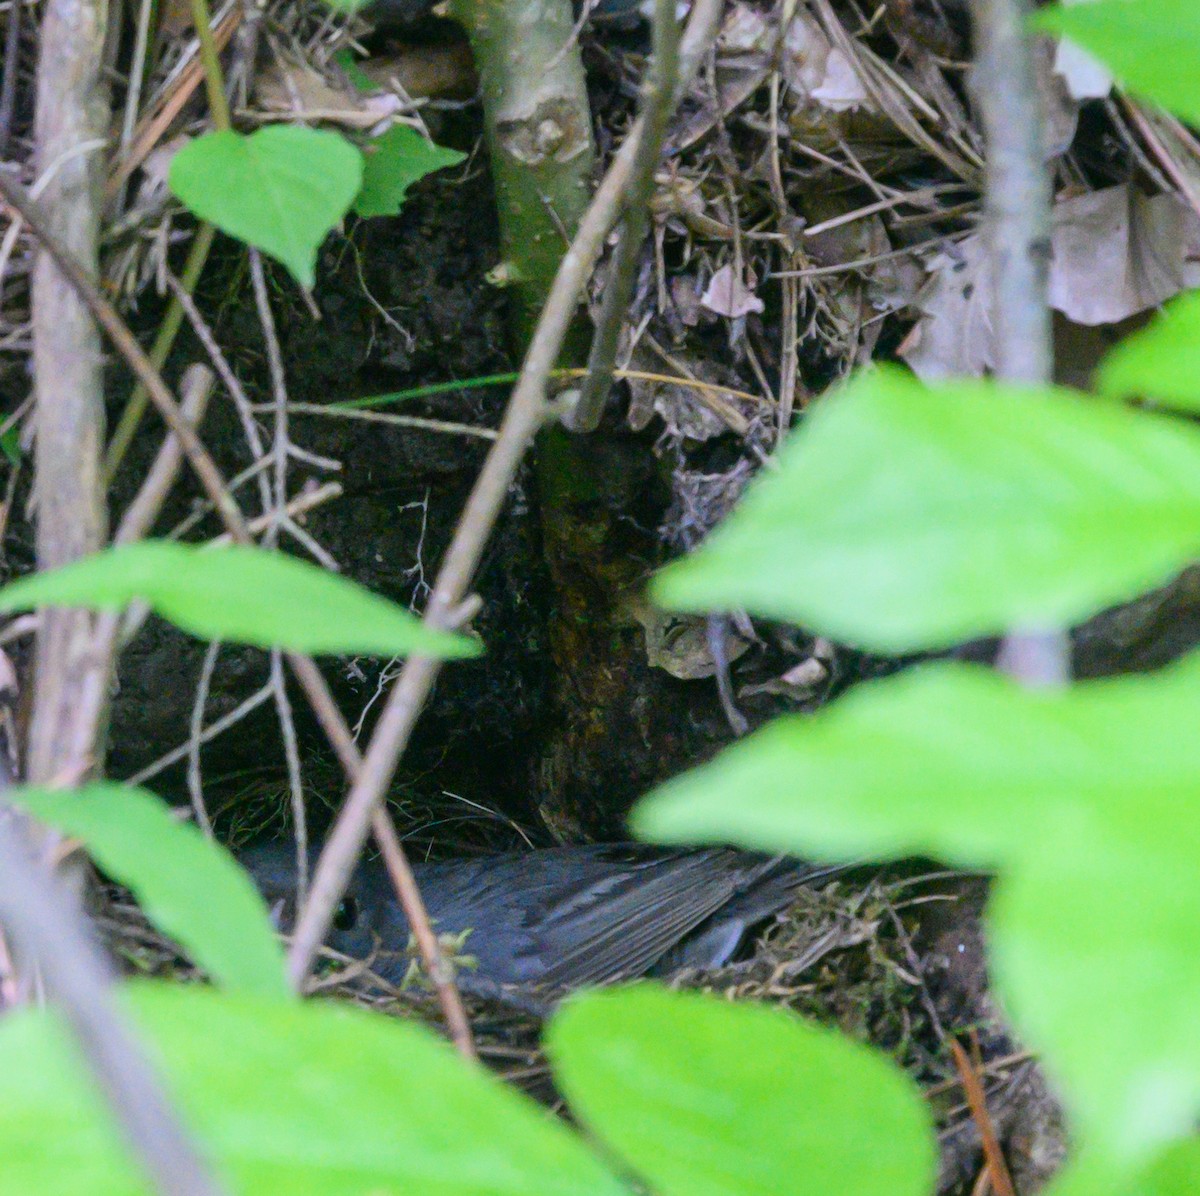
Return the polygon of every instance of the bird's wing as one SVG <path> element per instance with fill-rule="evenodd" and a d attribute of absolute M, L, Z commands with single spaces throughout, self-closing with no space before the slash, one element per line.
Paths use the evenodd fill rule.
<path fill-rule="evenodd" d="M 626 863 L 624 871 L 583 895 L 575 893 L 558 908 L 545 910 L 537 925 L 529 926 L 539 956 L 549 962 L 537 982 L 551 988 L 603 984 L 644 974 L 666 952 L 765 872 L 770 863 L 724 850 L 675 853 L 648 859 L 633 870 Z"/>

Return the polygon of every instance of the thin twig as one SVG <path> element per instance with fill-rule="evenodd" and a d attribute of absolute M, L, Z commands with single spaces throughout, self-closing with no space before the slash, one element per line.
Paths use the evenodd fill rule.
<path fill-rule="evenodd" d="M 288 502 L 288 389 L 283 367 L 283 354 L 268 293 L 262 255 L 251 245 L 250 256 L 250 275 L 256 309 L 266 348 L 266 362 L 271 381 L 271 413 L 275 418 L 275 434 L 271 444 L 272 485 L 271 490 L 271 522 L 263 537 L 264 547 L 275 548 L 283 525 L 283 511 Z M 280 653 L 271 652 L 271 690 L 275 697 L 275 710 L 283 740 L 283 753 L 288 768 L 288 791 L 292 808 L 292 827 L 296 843 L 296 901 L 303 902 L 308 890 L 308 822 L 296 735 Z M 193 0 L 193 4 L 203 4 L 204 0 Z"/>
<path fill-rule="evenodd" d="M 36 204 L 31 202 L 20 185 L 0 171 L 0 194 L 24 219 L 30 230 L 80 297 L 144 387 L 170 429 L 176 435 L 193 469 L 210 499 L 230 530 L 239 529 L 243 538 L 248 538 L 243 517 L 225 487 L 217 466 L 196 433 L 184 419 L 169 389 L 115 308 L 102 294 L 85 271 L 69 252 L 50 232 Z"/>
<path fill-rule="evenodd" d="M 213 839 L 213 829 L 204 798 L 201 765 L 201 748 L 204 741 L 203 732 L 203 719 L 213 675 L 222 645 L 215 640 L 207 644 L 193 701 L 187 745 L 187 785 L 192 808 L 198 825 L 207 838 Z"/>
<path fill-rule="evenodd" d="M 471 1027 L 452 973 L 445 960 L 408 860 L 385 808 L 381 806 L 371 814 L 371 829 L 379 845 L 402 908 L 415 938 L 427 973 L 435 987 L 447 1029 L 459 1052 L 468 1058 L 477 1058 Z M 363 758 L 322 676 L 311 658 L 293 654 L 288 657 L 289 665 L 304 689 L 311 706 L 353 787 L 358 784 L 363 773 Z M 305 973 L 293 974 L 293 982 L 298 988 L 303 982 Z M 302 908 L 307 909 L 311 903 L 311 896 Z"/>
<path fill-rule="evenodd" d="M 304 806 L 302 772 L 297 735 L 287 688 L 281 653 L 276 649 L 271 652 L 270 671 L 270 682 L 283 741 L 293 825 L 296 840 L 297 858 L 297 901 L 302 902 L 307 892 L 309 867 L 308 852 L 308 831 L 306 811 Z"/>
<path fill-rule="evenodd" d="M 246 717 L 255 709 L 272 697 L 272 686 L 267 684 L 245 699 L 233 710 L 202 730 L 196 738 L 200 744 L 206 743 L 220 735 Z M 190 736 L 188 741 L 163 755 L 127 779 L 126 784 L 141 785 L 188 755 L 192 742 Z"/>
<path fill-rule="evenodd" d="M 131 145 L 142 100 L 142 89 L 148 77 L 148 58 L 151 27 L 156 10 L 154 0 L 138 0 L 135 27 L 135 39 L 127 74 L 128 82 L 124 102 L 118 156 L 125 154 Z M 114 207 L 121 211 L 125 206 L 125 193 L 123 183 L 115 197 Z"/>
<path fill-rule="evenodd" d="M 649 226 L 655 172 L 659 163 L 670 117 L 680 97 L 676 82 L 678 70 L 679 36 L 674 0 L 655 0 L 653 62 L 643 99 L 643 125 L 626 194 L 623 227 L 605 289 L 602 307 L 589 355 L 588 372 L 577 404 L 563 424 L 575 432 L 592 432 L 598 427 L 610 391 L 622 325 L 626 316 L 636 276 L 638 262 Z"/>
<path fill-rule="evenodd" d="M 300 493 L 289 501 L 284 512 L 288 520 L 293 520 L 326 503 L 342 496 L 344 487 L 338 482 L 328 482 L 314 489 Z M 247 527 L 251 534 L 256 536 L 265 531 L 274 516 L 273 512 L 268 512 L 249 521 Z M 231 543 L 234 538 L 228 532 L 213 538 L 213 543 L 219 544 Z"/>
<path fill-rule="evenodd" d="M 995 1127 L 987 1106 L 986 1096 L 978 1071 L 962 1046 L 957 1040 L 950 1038 L 949 1043 L 973 1119 L 979 1132 L 992 1187 L 998 1196 L 1015 1196 L 1015 1190 L 995 1131 Z"/>
<path fill-rule="evenodd" d="M 791 269 L 805 257 L 793 233 L 801 225 L 793 212 L 783 181 L 780 142 L 781 120 L 779 106 L 781 79 L 781 61 L 786 53 L 786 39 L 796 15 L 797 0 L 783 0 L 769 89 L 770 187 L 780 229 L 784 233 L 781 249 Z M 792 422 L 799 371 L 797 314 L 800 306 L 801 287 L 789 270 L 785 271 L 781 291 L 781 337 L 776 418 L 776 444 L 780 446 Z"/>
<path fill-rule="evenodd" d="M 188 320 L 195 334 L 207 353 L 213 366 L 234 403 L 243 429 L 243 434 L 255 464 L 263 462 L 264 450 L 258 426 L 252 413 L 253 407 L 241 384 L 183 280 L 177 279 L 168 272 L 166 278 L 174 300 L 180 311 Z M 263 472 L 257 473 L 259 496 L 264 515 L 269 515 L 271 508 L 270 486 Z M 229 485 L 236 489 L 235 482 Z"/>
<path fill-rule="evenodd" d="M 113 543 L 117 545 L 132 543 L 148 534 L 178 474 L 182 459 L 182 449 L 177 438 L 168 433 L 136 496 L 128 508 L 113 538 Z M 194 364 L 185 371 L 181 383 L 181 414 L 194 429 L 200 427 L 215 379 L 213 373 L 202 365 Z"/>
<path fill-rule="evenodd" d="M 430 432 L 464 436 L 493 441 L 499 436 L 495 430 L 455 422 L 381 412 L 365 409 L 360 410 L 320 404 L 297 402 L 288 405 L 288 410 L 293 413 L 378 423 Z"/>
<path fill-rule="evenodd" d="M 273 399 L 271 408 L 274 419 L 274 431 L 271 457 L 273 468 L 273 499 L 272 508 L 278 515 L 287 504 L 288 435 L 288 400 L 283 358 L 268 294 L 261 254 L 252 246 L 249 250 L 250 273 L 256 309 L 267 350 L 268 369 Z M 264 543 L 270 547 L 276 546 L 278 535 L 278 521 L 265 532 Z M 305 838 L 302 828 L 298 838 Z"/>

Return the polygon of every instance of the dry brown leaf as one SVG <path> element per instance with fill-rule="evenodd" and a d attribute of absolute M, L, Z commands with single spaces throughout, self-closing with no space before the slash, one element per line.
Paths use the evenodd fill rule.
<path fill-rule="evenodd" d="M 634 431 L 644 430 L 656 415 L 661 418 L 669 436 L 678 441 L 702 442 L 730 432 L 729 423 L 699 400 L 696 389 L 684 385 L 632 378 L 626 380 L 630 390 L 630 401 L 627 419 Z"/>
<path fill-rule="evenodd" d="M 734 3 L 727 11 L 716 41 L 717 55 L 766 55 L 770 53 L 774 39 L 775 22 L 769 19 L 763 10 L 740 3 Z"/>
<path fill-rule="evenodd" d="M 1200 284 L 1200 217 L 1174 195 L 1147 196 L 1128 184 L 1063 199 L 1054 208 L 1049 294 L 1051 306 L 1073 322 L 1089 326 L 1114 324 L 1158 305 L 1184 289 Z M 916 302 L 923 316 L 898 351 L 919 376 L 930 379 L 951 376 L 978 376 L 990 368 L 994 362 L 991 276 L 982 237 L 973 235 L 939 253 L 928 262 L 929 277 Z"/>
<path fill-rule="evenodd" d="M 716 271 L 701 297 L 701 304 L 718 315 L 734 318 L 764 311 L 765 304 L 754 292 L 755 280 L 749 274 L 745 282 L 737 276 L 731 264 L 726 264 Z"/>
<path fill-rule="evenodd" d="M 1073 43 L 1063 39 L 1056 48 L 1054 66 L 1056 71 L 1063 79 L 1070 95 L 1076 100 L 1101 99 L 1108 95 L 1113 85 L 1113 77 L 1104 65 Z"/>
<path fill-rule="evenodd" d="M 351 87 L 339 88 L 306 64 L 287 62 L 276 62 L 259 74 L 254 95 L 260 107 L 271 113 L 283 113 L 304 119 L 331 123 L 354 129 L 372 129 L 398 112 L 404 104 L 397 96 L 383 92 L 366 95 L 356 91 Z"/>
<path fill-rule="evenodd" d="M 787 30 L 784 40 L 783 76 L 791 88 L 805 98 L 816 102 L 830 111 L 842 112 L 868 104 L 868 95 L 852 63 L 840 49 L 833 47 L 816 21 L 805 12 L 798 12 Z"/>
<path fill-rule="evenodd" d="M 1128 184 L 1069 198 L 1055 205 L 1050 280 L 1050 304 L 1074 321 L 1087 325 L 1114 323 L 1162 303 L 1196 281 L 1195 251 L 1200 245 L 1200 218 L 1175 195 L 1146 196 Z"/>
<path fill-rule="evenodd" d="M 662 669 L 679 680 L 697 680 L 713 676 L 717 670 L 708 632 L 707 617 L 672 614 L 648 606 L 638 605 L 632 613 L 643 628 L 648 663 L 653 667 Z M 733 663 L 748 651 L 750 643 L 730 627 L 725 634 L 725 663 Z"/>
<path fill-rule="evenodd" d="M 785 698 L 797 703 L 816 697 L 825 687 L 830 677 L 829 664 L 813 656 L 802 661 L 779 676 L 760 683 L 745 685 L 738 690 L 738 697 L 745 698 L 764 695 Z"/>
<path fill-rule="evenodd" d="M 953 376 L 979 376 L 991 368 L 994 362 L 991 291 L 992 287 L 989 259 L 982 237 L 972 235 L 936 254 L 928 263 L 929 279 L 916 299 L 922 317 L 897 350 L 918 376 L 929 380 Z"/>
<path fill-rule="evenodd" d="M 1035 44 L 1035 76 L 1043 117 L 1043 129 L 1044 157 L 1048 162 L 1066 152 L 1073 142 L 1077 128 L 1080 103 L 1071 94 L 1065 80 L 1056 68 L 1054 47 L 1048 42 L 1040 41 Z"/>

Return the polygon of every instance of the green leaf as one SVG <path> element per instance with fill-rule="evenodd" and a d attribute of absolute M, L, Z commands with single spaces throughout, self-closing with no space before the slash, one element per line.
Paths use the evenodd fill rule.
<path fill-rule="evenodd" d="M 1193 1138 L 1174 1145 L 1161 1153 L 1137 1178 L 1136 1183 L 1127 1185 L 1120 1196 L 1193 1196 L 1200 1188 L 1200 1142 Z"/>
<path fill-rule="evenodd" d="M 1200 430 L 1180 421 L 1060 390 L 1030 391 L 983 382 L 960 382 L 933 389 L 892 368 L 866 373 L 818 405 L 779 456 L 778 467 L 757 479 L 727 521 L 693 554 L 669 567 L 655 582 L 654 596 L 667 607 L 690 610 L 743 607 L 754 613 L 801 623 L 834 638 L 888 654 L 939 647 L 1017 627 L 1063 627 L 1163 582 L 1200 552 Z"/>
<path fill-rule="evenodd" d="M 1102 1153 L 1090 1152 L 1075 1155 L 1044 1191 L 1045 1196 L 1192 1196 L 1200 1187 L 1200 1142 L 1193 1138 L 1169 1146 L 1146 1162 L 1142 1161 L 1132 1166 L 1123 1166 Z"/>
<path fill-rule="evenodd" d="M 1127 89 L 1192 121 L 1200 120 L 1200 7 L 1191 0 L 1091 0 L 1070 6 L 1043 9 L 1033 18 L 1035 28 L 1064 35 L 1102 60 L 1120 78 Z"/>
<path fill-rule="evenodd" d="M 362 153 L 338 134 L 296 126 L 272 125 L 245 136 L 228 129 L 203 135 L 179 151 L 172 160 L 167 181 L 173 193 L 198 217 L 282 262 L 304 288 L 313 286 L 317 249 L 348 210 L 363 181 Z"/>
<path fill-rule="evenodd" d="M 11 465 L 15 466 L 19 464 L 21 459 L 20 438 L 20 430 L 14 427 L 5 432 L 0 438 L 0 451 Z"/>
<path fill-rule="evenodd" d="M 998 993 L 1029 1047 L 1044 1052 L 1047 1068 L 1059 1078 L 1079 1140 L 1124 1165 L 1138 1160 L 1167 1142 L 1192 1134 L 1200 1103 L 1200 965 L 1195 948 L 1200 895 L 1194 864 L 1200 841 L 1192 817 L 1181 827 L 1163 818 L 1164 794 L 1153 794 L 1142 811 L 1130 800 L 1121 811 L 1078 810 L 1079 822 L 1093 815 L 1075 841 L 1059 833 L 1012 866 L 994 892 L 988 920 L 990 959 Z M 1135 774 L 1125 774 L 1128 787 L 1136 794 L 1139 782 Z M 1177 791 L 1170 796 L 1178 809 L 1185 798 Z M 1041 838 L 1033 822 L 1025 824 L 1030 836 Z M 1065 811 L 1050 824 L 1065 825 Z"/>
<path fill-rule="evenodd" d="M 1009 863 L 1023 849 L 1032 823 L 1052 830 L 1052 788 L 1075 783 L 1119 794 L 1127 787 L 1118 753 L 1127 736 L 1117 720 L 1103 711 L 1097 718 L 1105 733 L 1114 728 L 1118 738 L 1096 740 L 1090 710 L 1107 692 L 1107 681 L 1060 692 L 1025 689 L 987 668 L 962 664 L 921 665 L 889 679 L 862 684 L 819 713 L 781 717 L 701 766 L 659 787 L 633 809 L 632 826 L 640 836 L 663 841 L 733 841 L 743 846 L 834 860 L 867 856 L 878 859 L 934 853 L 971 867 L 990 868 Z M 1139 720 L 1126 752 L 1140 760 L 1143 749 Z M 1191 745 L 1179 743 L 1170 754 L 1171 759 Z M 1200 776 L 1200 739 L 1193 760 Z"/>
<path fill-rule="evenodd" d="M 40 606 L 75 606 L 115 610 L 140 599 L 177 626 L 199 637 L 309 653 L 418 654 L 448 659 L 475 656 L 480 647 L 467 637 L 427 629 L 411 613 L 344 578 L 287 555 L 245 546 L 197 547 L 165 541 L 146 541 L 99 553 L 55 570 L 27 577 L 0 589 L 0 611 L 31 609 Z"/>
<path fill-rule="evenodd" d="M 420 1193 L 435 1196 L 619 1196 L 626 1191 L 565 1126 L 476 1067 L 469 1066 L 445 1044 L 415 1025 L 342 1005 L 272 1002 L 193 988 L 140 984 L 127 997 L 138 1023 L 150 1038 L 167 1082 L 207 1154 L 238 1196 L 378 1196 Z M 0 1196 L 146 1196 L 60 1021 L 48 1011 L 26 1011 L 4 1018 L 0 1035 Z"/>
<path fill-rule="evenodd" d="M 1200 738 L 1193 729 L 1200 702 L 1200 656 L 1156 675 L 1087 683 L 1063 691 L 1031 691 L 979 667 L 941 664 L 861 687 L 819 714 L 782 719 L 651 795 L 634 811 L 634 827 L 642 836 L 669 841 L 717 841 L 817 858 L 931 856 L 958 865 L 1001 870 L 990 931 L 995 979 L 1023 1035 L 1060 1079 L 1082 1142 L 1126 1163 L 1190 1129 L 1200 1108 L 1200 956 L 1194 948 L 1200 917 L 1200 803 Z"/>
<path fill-rule="evenodd" d="M 1200 412 L 1200 292 L 1193 292 L 1172 300 L 1147 327 L 1127 337 L 1106 355 L 1098 371 L 1096 381 L 1101 392 L 1116 397 L 1139 397 L 1192 413 Z"/>
<path fill-rule="evenodd" d="M 332 61 L 342 70 L 356 91 L 366 94 L 379 90 L 378 86 L 362 69 L 359 64 L 359 58 L 346 46 L 334 53 Z M 361 3 L 353 5 L 350 12 L 362 7 Z"/>
<path fill-rule="evenodd" d="M 191 958 L 222 985 L 248 993 L 283 998 L 290 996 L 281 951 L 262 899 L 245 872 L 222 847 L 206 839 L 194 825 L 175 819 L 163 802 L 145 790 L 113 783 L 94 783 L 74 791 L 16 787 L 5 792 L 5 802 L 24 809 L 40 821 L 82 841 L 97 864 L 115 880 L 131 889 L 152 922 L 186 949 Z"/>
<path fill-rule="evenodd" d="M 466 158 L 461 152 L 437 146 L 406 125 L 396 125 L 386 133 L 370 142 L 367 147 L 362 187 L 354 203 L 354 209 L 360 217 L 396 215 L 400 210 L 409 187 L 425 176 L 439 169 L 457 164 Z"/>
<path fill-rule="evenodd" d="M 837 1192 L 865 1196 L 917 1196 L 933 1190 L 937 1159 L 929 1113 L 916 1087 L 881 1055 L 845 1037 L 777 1010 L 640 984 L 626 989 L 592 993 L 572 1000 L 556 1015 L 548 1030 L 547 1046 L 558 1081 L 572 1109 L 603 1142 L 627 1162 L 662 1196 L 828 1196 Z"/>

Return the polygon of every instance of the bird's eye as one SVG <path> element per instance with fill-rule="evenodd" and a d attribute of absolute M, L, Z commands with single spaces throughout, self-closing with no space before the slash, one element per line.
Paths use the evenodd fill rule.
<path fill-rule="evenodd" d="M 346 896 L 339 904 L 335 911 L 333 918 L 334 928 L 341 931 L 347 931 L 353 929 L 358 917 L 358 902 L 351 896 Z"/>

